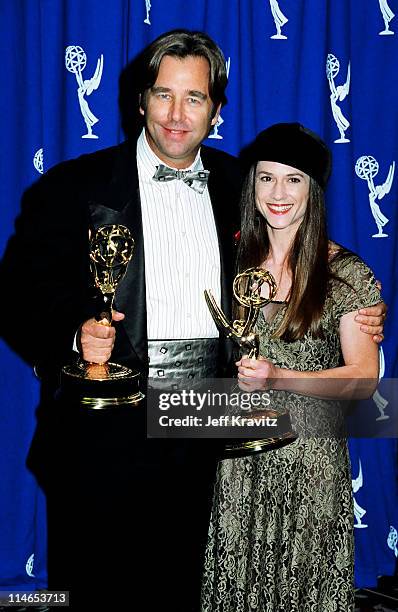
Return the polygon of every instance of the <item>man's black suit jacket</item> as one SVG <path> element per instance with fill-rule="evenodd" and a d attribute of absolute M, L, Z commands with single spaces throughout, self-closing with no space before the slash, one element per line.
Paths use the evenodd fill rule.
<path fill-rule="evenodd" d="M 27 463 L 46 491 L 49 522 L 49 588 L 70 588 L 76 602 L 84 601 L 84 596 L 103 598 L 115 584 L 128 585 L 133 595 L 144 589 L 148 566 L 158 569 L 155 589 L 151 590 L 149 610 L 171 605 L 174 610 L 198 610 L 202 554 L 206 536 L 218 448 L 209 441 L 199 447 L 190 441 L 145 439 L 145 410 L 83 411 L 72 404 L 52 400 L 60 369 L 73 355 L 72 347 L 76 329 L 97 312 L 89 266 L 88 232 L 103 224 L 123 224 L 129 227 L 135 240 L 135 250 L 126 275 L 116 291 L 116 308 L 126 314 L 125 320 L 117 325 L 116 342 L 112 359 L 147 372 L 145 268 L 140 199 L 134 141 L 126 143 L 63 163 L 53 168 L 24 194 L 22 212 L 17 221 L 15 235 L 10 239 L 0 268 L 0 281 L 7 294 L 1 303 L 1 332 L 6 341 L 28 362 L 38 364 L 44 380 L 36 433 Z M 226 313 L 230 312 L 232 279 L 234 263 L 234 233 L 238 230 L 239 167 L 233 157 L 203 146 L 201 152 L 204 167 L 211 171 L 208 185 L 218 233 L 221 260 L 222 306 Z M 219 362 L 225 366 L 228 358 L 225 350 Z M 121 589 L 118 597 L 124 603 L 125 591 Z"/>
<path fill-rule="evenodd" d="M 72 357 L 73 340 L 78 326 L 96 313 L 92 279 L 89 268 L 88 236 L 89 228 L 96 228 L 103 224 L 123 224 L 130 228 L 135 241 L 135 250 L 126 275 L 117 289 L 115 307 L 126 314 L 125 320 L 117 325 L 116 343 L 111 360 L 124 363 L 145 373 L 147 369 L 147 340 L 144 251 L 135 141 L 126 141 L 120 145 L 62 163 L 51 169 L 24 194 L 21 214 L 16 223 L 16 232 L 9 242 L 1 266 L 0 275 L 2 286 L 7 288 L 8 298 L 2 302 L 2 336 L 27 362 L 38 364 L 40 373 L 57 373 L 60 367 Z M 240 193 L 240 172 L 237 160 L 227 154 L 202 145 L 201 155 L 204 166 L 210 173 L 208 185 L 218 233 L 221 261 L 222 305 L 225 312 L 231 313 L 231 291 L 234 263 L 234 236 L 239 226 L 238 202 Z M 225 362 L 227 357 L 225 349 L 220 359 Z"/>

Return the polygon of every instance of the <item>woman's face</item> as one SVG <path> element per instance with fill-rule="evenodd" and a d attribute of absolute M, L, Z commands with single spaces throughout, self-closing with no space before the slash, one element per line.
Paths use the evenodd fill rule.
<path fill-rule="evenodd" d="M 308 200 L 310 179 L 308 175 L 301 171 L 290 166 L 275 162 L 261 161 L 257 165 L 255 177 L 255 194 L 256 208 L 265 219 L 269 227 L 275 230 L 283 230 L 288 229 L 297 231 L 306 211 Z"/>

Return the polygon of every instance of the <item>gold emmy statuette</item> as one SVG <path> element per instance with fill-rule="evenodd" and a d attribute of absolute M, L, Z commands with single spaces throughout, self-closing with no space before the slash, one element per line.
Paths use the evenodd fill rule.
<path fill-rule="evenodd" d="M 238 303 L 247 310 L 246 317 L 230 322 L 216 302 L 210 291 L 205 290 L 205 298 L 212 317 L 219 331 L 239 345 L 243 354 L 252 359 L 257 359 L 259 354 L 259 335 L 254 331 L 260 309 L 272 301 L 277 291 L 277 286 L 274 278 L 270 272 L 261 268 L 254 267 L 246 270 L 235 277 L 233 284 L 233 294 Z M 272 418 L 277 418 L 278 426 L 275 430 L 276 436 L 264 439 L 231 440 L 231 444 L 227 444 L 225 448 L 225 457 L 241 456 L 265 450 L 270 450 L 284 445 L 295 439 L 291 427 L 289 415 L 286 411 L 274 410 L 269 407 L 267 409 L 261 410 L 256 409 L 254 414 L 246 415 L 240 421 L 244 422 L 246 418 L 255 419 L 260 419 L 265 416 Z M 268 291 L 261 291 L 264 284 L 268 286 Z"/>
<path fill-rule="evenodd" d="M 257 321 L 260 309 L 271 301 L 274 297 L 277 290 L 277 286 L 274 278 L 267 270 L 260 268 L 249 268 L 235 277 L 233 284 L 233 295 L 240 305 L 248 309 L 246 318 L 235 320 L 231 323 L 216 303 L 214 298 L 210 291 L 205 290 L 205 298 L 211 314 L 216 325 L 221 332 L 240 346 L 244 354 L 247 354 L 249 358 L 257 359 L 259 352 L 259 341 L 258 336 L 254 331 L 255 325 Z M 261 288 L 265 282 L 268 286 L 268 295 L 265 296 L 261 295 Z"/>
<path fill-rule="evenodd" d="M 91 408 L 98 409 L 129 404 L 136 404 L 142 400 L 144 396 L 139 389 L 139 373 L 119 364 L 108 362 L 101 364 L 95 364 L 80 360 L 62 368 L 61 375 L 61 389 L 78 396 L 81 405 Z M 134 248 L 134 241 L 128 228 L 122 225 L 103 225 L 93 232 L 90 238 L 90 266 L 94 281 L 101 297 L 100 313 L 95 317 L 99 325 L 112 326 L 112 311 L 115 294 L 118 285 L 126 273 L 127 267 L 132 257 Z"/>

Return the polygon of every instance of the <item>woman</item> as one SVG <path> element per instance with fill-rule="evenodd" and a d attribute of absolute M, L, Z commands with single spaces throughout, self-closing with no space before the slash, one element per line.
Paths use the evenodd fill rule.
<path fill-rule="evenodd" d="M 245 358 L 237 362 L 240 382 L 243 389 L 282 389 L 290 392 L 307 390 L 318 398 L 368 396 L 374 391 L 378 375 L 378 349 L 372 339 L 357 328 L 354 319 L 358 309 L 380 302 L 380 295 L 372 273 L 359 257 L 327 239 L 323 193 L 330 173 L 330 152 L 316 134 L 298 124 L 277 124 L 261 133 L 249 150 L 250 169 L 247 175 L 242 196 L 242 230 L 238 258 L 239 272 L 256 265 L 268 269 L 276 279 L 278 290 L 274 300 L 261 311 L 257 326 L 260 342 L 260 357 L 257 361 Z M 354 609 L 353 580 L 353 511 L 350 468 L 346 441 L 339 437 L 300 437 L 285 447 L 245 457 L 224 460 L 219 465 L 205 565 L 202 612 L 333 612 L 348 612 Z"/>

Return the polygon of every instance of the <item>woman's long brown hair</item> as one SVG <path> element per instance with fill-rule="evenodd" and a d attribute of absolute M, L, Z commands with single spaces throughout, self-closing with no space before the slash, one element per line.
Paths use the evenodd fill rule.
<path fill-rule="evenodd" d="M 321 319 L 327 293 L 327 289 L 330 276 L 328 262 L 328 239 L 326 229 L 324 198 L 323 192 L 317 182 L 310 178 L 308 203 L 305 214 L 296 234 L 288 255 L 287 265 L 292 274 L 292 283 L 285 315 L 281 324 L 274 335 L 290 342 L 303 337 L 308 330 L 316 337 L 322 337 Z M 260 266 L 267 258 L 270 247 L 266 219 L 256 210 L 255 196 L 256 164 L 251 167 L 244 183 L 241 200 L 242 223 L 237 262 L 238 273 L 253 266 Z"/>

